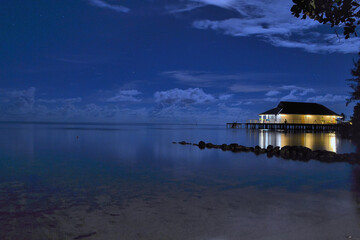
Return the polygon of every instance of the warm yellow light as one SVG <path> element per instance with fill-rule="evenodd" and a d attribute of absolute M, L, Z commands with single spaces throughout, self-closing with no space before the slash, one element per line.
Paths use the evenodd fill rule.
<path fill-rule="evenodd" d="M 331 134 L 329 135 L 329 139 L 330 147 L 329 145 L 330 151 L 336 152 L 337 148 L 336 143 L 336 138 L 335 134 Z"/>

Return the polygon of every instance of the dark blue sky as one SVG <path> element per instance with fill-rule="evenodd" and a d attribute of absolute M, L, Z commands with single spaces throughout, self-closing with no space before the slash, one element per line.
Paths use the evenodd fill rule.
<path fill-rule="evenodd" d="M 32 1 L 8 0 L 1 3 L 0 10 L 0 52 L 0 108 L 1 120 L 81 121 L 118 122 L 140 122 L 219 123 L 257 118 L 257 114 L 274 106 L 281 100 L 319 102 L 340 113 L 351 114 L 352 107 L 345 107 L 345 100 L 350 90 L 345 80 L 351 77 L 350 70 L 359 48 L 358 38 L 345 40 L 336 36 L 333 29 L 318 24 L 310 20 L 304 21 L 290 15 L 291 0 L 270 0 L 185 0 L 173 1 L 153 0 L 133 1 L 109 0 L 44 0 Z"/>

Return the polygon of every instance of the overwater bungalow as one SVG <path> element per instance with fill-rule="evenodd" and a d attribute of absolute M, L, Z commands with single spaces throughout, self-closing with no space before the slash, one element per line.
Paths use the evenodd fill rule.
<path fill-rule="evenodd" d="M 343 117 L 326 107 L 322 105 L 317 103 L 297 102 L 290 102 L 282 101 L 274 108 L 259 114 L 260 117 L 259 122 L 262 123 L 273 123 L 296 124 L 336 124 L 338 119 Z"/>

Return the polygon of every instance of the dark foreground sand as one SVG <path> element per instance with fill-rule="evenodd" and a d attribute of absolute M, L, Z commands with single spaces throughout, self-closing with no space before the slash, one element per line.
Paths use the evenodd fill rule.
<path fill-rule="evenodd" d="M 95 239 L 130 239 L 154 239 L 175 240 L 192 239 L 196 240 L 281 239 L 360 239 L 359 206 L 355 194 L 350 192 L 337 190 L 318 193 L 304 191 L 298 192 L 289 192 L 283 189 L 273 189 L 243 188 L 219 189 L 204 187 L 197 187 L 197 191 L 178 190 L 160 191 L 150 195 L 139 192 L 126 196 L 120 201 L 112 199 L 109 195 L 99 195 L 94 198 L 94 202 L 73 204 L 60 206 L 52 211 L 39 211 L 27 214 L 21 210 L 21 204 L 27 204 L 25 196 L 21 197 L 17 196 L 13 201 L 18 201 L 17 207 L 9 210 L 5 206 L 1 206 L 2 211 L 0 217 L 1 224 L 0 239 L 84 239 L 88 240 Z"/>

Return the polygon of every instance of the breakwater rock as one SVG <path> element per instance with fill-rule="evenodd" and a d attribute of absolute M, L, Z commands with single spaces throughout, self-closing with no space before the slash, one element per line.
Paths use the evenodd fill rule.
<path fill-rule="evenodd" d="M 323 150 L 316 150 L 314 151 L 309 148 L 302 146 L 285 146 L 283 147 L 268 145 L 267 148 L 261 148 L 260 146 L 250 147 L 245 146 L 237 144 L 237 143 L 217 145 L 212 143 L 208 143 L 201 141 L 198 143 L 189 143 L 185 141 L 182 141 L 177 144 L 186 145 L 193 145 L 198 147 L 201 149 L 221 149 L 222 151 L 243 152 L 252 152 L 257 155 L 265 154 L 269 157 L 274 157 L 272 156 L 280 157 L 285 159 L 302 161 L 317 160 L 323 162 L 331 163 L 338 162 L 346 162 L 352 164 L 360 164 L 360 155 L 355 153 L 338 154 L 334 152 Z"/>

